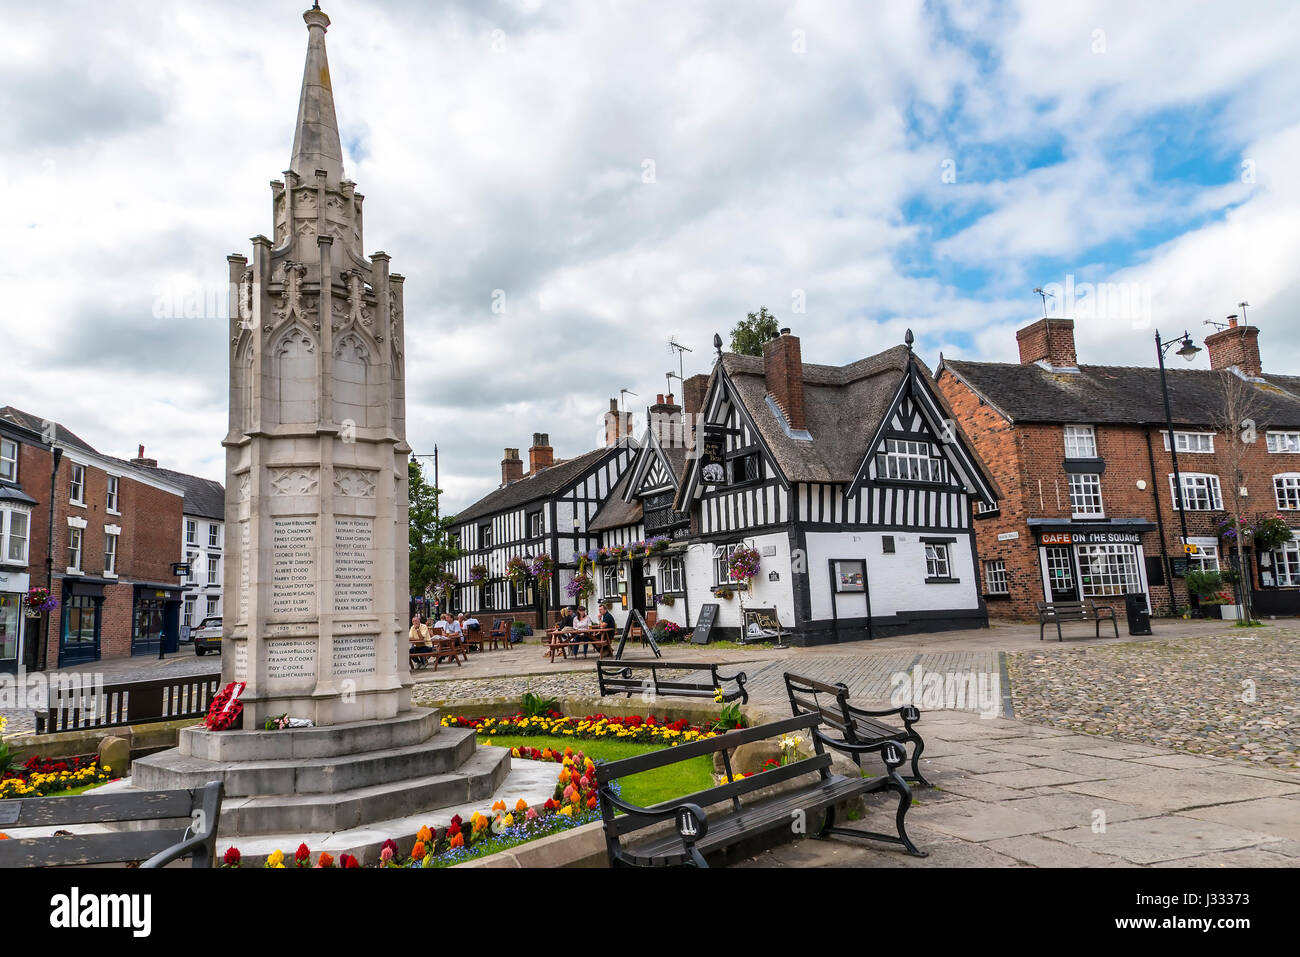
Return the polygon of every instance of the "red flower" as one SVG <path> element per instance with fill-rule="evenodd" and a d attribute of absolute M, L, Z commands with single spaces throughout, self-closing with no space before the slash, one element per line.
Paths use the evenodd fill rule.
<path fill-rule="evenodd" d="M 340 867 L 344 869 L 355 868 L 359 868 L 360 866 L 356 857 L 349 854 L 343 854 L 340 859 Z"/>
<path fill-rule="evenodd" d="M 310 857 L 310 851 L 305 843 L 301 843 L 295 854 L 295 863 L 300 867 L 304 865 L 304 862 L 308 861 Z"/>
<path fill-rule="evenodd" d="M 228 848 L 223 857 L 223 864 L 230 867 L 239 867 L 241 860 L 241 855 L 237 848 L 233 847 Z"/>

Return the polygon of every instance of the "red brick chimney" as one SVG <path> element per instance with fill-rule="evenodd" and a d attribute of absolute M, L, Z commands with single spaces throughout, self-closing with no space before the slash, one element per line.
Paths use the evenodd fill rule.
<path fill-rule="evenodd" d="M 554 465 L 554 453 L 549 441 L 549 433 L 534 433 L 532 445 L 529 450 L 529 474 L 536 474 L 541 470 Z"/>
<path fill-rule="evenodd" d="M 1045 361 L 1054 368 L 1077 367 L 1077 359 L 1074 338 L 1074 320 L 1061 318 L 1044 318 L 1016 332 L 1019 347 L 1021 364 L 1030 364 Z"/>
<path fill-rule="evenodd" d="M 503 487 L 523 479 L 523 464 L 517 448 L 505 448 L 501 467 L 501 483 Z"/>
<path fill-rule="evenodd" d="M 794 430 L 803 430 L 807 428 L 805 411 L 800 340 L 791 334 L 790 328 L 782 328 L 779 336 L 765 343 L 763 352 L 765 375 L 767 389 L 785 416 L 790 428 Z"/>
<path fill-rule="evenodd" d="M 605 413 L 604 419 L 605 429 L 605 447 L 612 447 L 631 434 L 631 414 L 619 412 L 618 401 L 611 397 L 609 411 Z"/>
<path fill-rule="evenodd" d="M 1228 316 L 1229 327 L 1206 337 L 1205 342 L 1212 370 L 1220 370 L 1236 367 L 1247 376 L 1260 377 L 1262 365 L 1258 342 L 1258 328 L 1253 326 L 1238 326 L 1238 316 Z"/>
<path fill-rule="evenodd" d="M 156 459 L 146 458 L 144 456 L 145 447 L 142 444 L 138 446 L 138 453 L 137 457 L 130 460 L 131 464 L 139 467 L 158 468 L 158 463 Z"/>
<path fill-rule="evenodd" d="M 656 404 L 649 409 L 650 428 L 656 436 L 661 446 L 667 448 L 685 448 L 688 444 L 688 436 L 683 433 L 683 425 L 682 408 L 676 404 L 674 394 L 658 394 Z"/>
<path fill-rule="evenodd" d="M 709 376 L 705 374 L 697 374 L 683 381 L 683 412 L 688 417 L 696 415 L 703 411 L 703 406 L 706 396 Z"/>

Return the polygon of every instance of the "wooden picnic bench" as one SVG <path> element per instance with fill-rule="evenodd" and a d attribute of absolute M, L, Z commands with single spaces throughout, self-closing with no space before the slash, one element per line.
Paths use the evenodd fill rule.
<path fill-rule="evenodd" d="M 157 868 L 188 856 L 194 869 L 214 866 L 218 822 L 224 786 L 215 780 L 202 788 L 145 792 L 91 793 L 79 796 L 0 800 L 0 826 L 8 830 L 19 828 L 47 828 L 68 825 L 147 821 L 170 822 L 185 820 L 188 826 L 171 823 L 148 829 L 85 834 L 58 833 L 50 837 L 14 837 L 0 842 L 0 868 L 77 866 L 139 862 L 143 868 Z"/>
<path fill-rule="evenodd" d="M 902 845 L 914 856 L 926 856 L 906 836 L 903 818 L 912 800 L 907 785 L 895 772 L 905 759 L 901 745 L 894 741 L 855 746 L 860 753 L 877 752 L 884 757 L 888 771 L 885 781 L 901 795 L 896 815 L 897 835 L 836 827 L 837 804 L 881 788 L 880 782 L 858 777 L 846 777 L 830 772 L 831 756 L 823 747 L 831 741 L 818 731 L 819 716 L 809 714 L 596 765 L 596 782 L 610 866 L 708 866 L 706 855 L 766 832 L 789 830 L 796 815 L 808 819 L 825 810 L 823 825 L 811 835 L 818 839 L 833 835 L 878 840 Z M 721 754 L 727 783 L 646 808 L 622 800 L 614 791 L 613 782 L 635 774 L 713 754 Z M 741 744 L 806 731 L 812 733 L 814 755 L 734 781 L 729 752 Z M 627 838 L 664 821 L 673 821 L 675 831 Z M 788 782 L 796 783 L 774 795 L 757 793 Z"/>
<path fill-rule="evenodd" d="M 576 658 L 578 646 L 589 645 L 597 650 L 600 660 L 612 656 L 612 629 L 603 626 L 585 630 L 579 630 L 564 632 L 557 628 L 547 632 L 547 644 L 549 659 L 553 663 L 557 651 L 564 658 L 568 657 L 569 652 L 573 652 Z"/>
<path fill-rule="evenodd" d="M 720 674 L 718 663 L 692 662 L 688 663 L 657 660 L 637 661 L 617 660 L 597 661 L 597 676 L 601 695 L 625 693 L 630 697 L 634 693 L 650 692 L 657 696 L 699 697 L 713 699 L 724 682 L 735 682 L 736 690 L 728 692 L 724 689 L 722 701 L 727 702 L 739 699 L 744 703 L 748 703 L 748 693 L 745 687 L 748 676 L 742 671 L 730 676 Z M 685 678 L 663 679 L 657 673 L 662 670 L 685 670 L 691 672 L 708 672 L 708 678 L 691 680 Z M 648 678 L 636 672 L 650 671 Z"/>
<path fill-rule="evenodd" d="M 1045 627 L 1050 623 L 1054 623 L 1058 632 L 1058 641 L 1062 640 L 1061 623 L 1073 621 L 1095 622 L 1095 637 L 1100 638 L 1100 625 L 1103 620 L 1109 620 L 1114 627 L 1115 637 L 1119 638 L 1115 608 L 1110 605 L 1097 605 L 1095 601 L 1090 601 L 1048 603 L 1040 601 L 1036 603 L 1040 624 L 1040 640 L 1043 640 Z"/>
<path fill-rule="evenodd" d="M 934 786 L 920 773 L 919 760 L 926 745 L 914 726 L 920 719 L 920 711 L 912 705 L 880 710 L 861 709 L 850 704 L 848 686 L 841 682 L 833 685 L 791 673 L 785 673 L 784 678 L 793 714 L 819 714 L 824 724 L 840 733 L 843 743 L 855 746 L 893 740 L 905 746 L 908 741 L 913 745 L 911 758 L 912 780 L 923 786 Z M 904 727 L 900 728 L 875 719 L 896 715 L 902 720 Z M 861 767 L 860 753 L 849 751 L 850 756 Z"/>
<path fill-rule="evenodd" d="M 412 646 L 409 653 L 412 667 L 421 670 L 427 669 L 429 661 L 433 661 L 433 670 L 436 672 L 440 663 L 449 659 L 459 666 L 462 658 L 468 660 L 467 650 L 463 642 L 458 641 L 454 636 L 450 638 L 433 638 L 429 644 L 423 647 Z"/>

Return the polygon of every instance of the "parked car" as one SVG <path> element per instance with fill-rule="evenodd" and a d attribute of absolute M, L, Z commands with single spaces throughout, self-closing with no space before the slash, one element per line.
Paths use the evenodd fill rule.
<path fill-rule="evenodd" d="M 204 619 L 192 633 L 195 651 L 196 655 L 202 656 L 210 650 L 220 653 L 222 642 L 222 617 L 210 617 Z"/>

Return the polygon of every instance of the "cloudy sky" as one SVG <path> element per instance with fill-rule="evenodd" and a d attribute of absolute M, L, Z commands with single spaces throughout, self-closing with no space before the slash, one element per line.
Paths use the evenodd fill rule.
<path fill-rule="evenodd" d="M 691 347 L 685 374 L 709 370 L 712 336 L 764 304 L 802 338 L 805 361 L 842 364 L 895 344 L 912 327 L 920 355 L 1014 360 L 1014 329 L 1043 313 L 1036 285 L 1059 294 L 1048 308 L 1075 318 L 1082 362 L 1154 364 L 1153 330 L 1202 336 L 1246 299 L 1270 371 L 1300 374 L 1300 177 L 1300 4 L 1111 3 L 539 2 L 328 0 L 328 50 L 348 174 L 366 196 L 366 251 L 386 250 L 406 278 L 409 442 L 421 453 L 439 446 L 448 508 L 462 507 L 497 485 L 503 446 L 527 447 L 534 431 L 548 432 L 560 457 L 593 448 L 607 399 L 626 387 L 641 410 L 677 368 L 669 336 Z M 164 466 L 222 478 L 226 396 L 225 257 L 272 228 L 269 183 L 287 168 L 307 36 L 303 3 L 0 2 L 0 196 L 0 327 L 6 351 L 0 401 L 60 421 L 106 453 L 129 456 L 140 442 Z"/>

